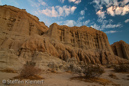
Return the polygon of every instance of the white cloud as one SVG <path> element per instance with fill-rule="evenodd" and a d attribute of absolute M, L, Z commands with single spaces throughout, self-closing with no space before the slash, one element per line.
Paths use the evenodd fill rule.
<path fill-rule="evenodd" d="M 103 18 L 104 16 L 104 12 L 112 16 L 119 15 L 123 16 L 124 15 L 128 14 L 129 12 L 129 0 L 121 0 L 123 1 L 117 0 L 93 0 L 92 3 L 93 4 L 94 4 L 95 9 L 97 13 L 96 13 L 98 16 Z M 106 10 L 103 12 L 100 11 L 104 8 L 102 7 L 106 7 Z M 100 14 L 102 15 L 99 15 Z"/>
<path fill-rule="evenodd" d="M 107 13 L 111 15 L 111 16 L 115 16 L 114 9 L 112 5 L 111 7 L 107 8 Z"/>
<path fill-rule="evenodd" d="M 102 23 L 106 24 L 107 23 L 112 23 L 114 21 L 112 19 L 106 20 L 105 20 L 101 18 L 100 17 L 97 21 L 102 24 Z"/>
<path fill-rule="evenodd" d="M 104 33 L 110 34 L 111 33 L 115 33 L 119 31 L 109 30 L 111 31 L 107 31 Z"/>
<path fill-rule="evenodd" d="M 64 22 L 64 26 L 65 25 L 72 27 L 74 26 L 76 22 L 73 20 L 67 20 Z"/>
<path fill-rule="evenodd" d="M 126 5 L 123 7 L 116 6 L 118 7 L 114 6 L 112 6 L 108 8 L 107 9 L 107 13 L 111 15 L 112 16 L 119 15 L 123 15 L 121 16 L 128 14 L 129 12 L 129 5 Z"/>
<path fill-rule="evenodd" d="M 101 18 L 103 19 L 107 17 L 105 17 L 105 12 L 102 12 L 100 9 L 96 14 Z"/>
<path fill-rule="evenodd" d="M 58 24 L 65 25 L 70 26 L 68 27 L 79 26 L 86 25 L 87 26 L 89 24 L 90 20 L 87 20 L 83 22 L 80 21 L 85 17 L 79 17 L 77 21 L 71 20 L 69 20 L 57 22 Z"/>
<path fill-rule="evenodd" d="M 46 6 L 47 4 L 42 0 L 38 0 L 38 1 L 40 4 L 41 5 Z"/>
<path fill-rule="evenodd" d="M 67 15 L 73 14 L 77 7 L 74 6 L 70 7 L 69 5 L 69 7 L 65 5 L 65 6 L 62 7 L 58 6 L 54 7 L 54 6 L 46 9 L 44 10 L 40 10 L 40 13 L 47 15 L 45 16 L 54 17 L 67 16 L 69 16 Z"/>
<path fill-rule="evenodd" d="M 73 6 L 72 8 L 71 6 L 71 12 L 74 13 L 74 11 L 75 11 L 77 7 Z"/>
<path fill-rule="evenodd" d="M 90 23 L 90 20 L 86 20 L 88 21 L 84 21 L 83 24 L 83 25 L 87 25 L 86 26 Z"/>
<path fill-rule="evenodd" d="M 115 9 L 114 7 L 115 14 L 118 15 L 122 14 L 123 8 L 121 7 L 116 7 Z"/>
<path fill-rule="evenodd" d="M 129 0 L 124 0 L 120 1 L 116 0 L 93 0 L 92 3 L 93 4 L 94 2 L 95 5 L 94 6 L 97 10 L 104 6 L 108 7 L 113 6 L 125 6 L 128 2 L 129 4 Z"/>
<path fill-rule="evenodd" d="M 27 0 L 30 4 L 32 7 L 38 7 L 42 5 L 42 6 L 46 6 L 47 4 L 42 0 L 38 0 L 38 2 L 37 2 L 31 0 Z"/>
<path fill-rule="evenodd" d="M 67 0 L 70 2 L 74 2 L 72 3 L 78 4 L 82 1 L 80 0 Z"/>
<path fill-rule="evenodd" d="M 104 30 L 110 28 L 110 29 L 122 27 L 123 26 L 119 23 L 117 24 L 113 24 L 109 23 L 111 22 L 111 20 L 107 21 L 108 20 L 104 21 L 103 21 L 101 25 L 99 25 L 95 23 L 92 23 L 94 24 L 90 26 L 98 30 Z"/>
<path fill-rule="evenodd" d="M 95 23 L 92 25 L 91 26 L 91 27 L 96 29 L 99 30 L 100 30 L 100 26 Z"/>
<path fill-rule="evenodd" d="M 65 0 L 58 0 L 62 3 L 64 3 Z"/>
<path fill-rule="evenodd" d="M 86 14 L 85 13 L 85 10 L 81 10 L 80 13 L 82 15 Z"/>
<path fill-rule="evenodd" d="M 84 19 L 86 17 L 82 16 L 84 17 L 79 17 L 77 21 L 80 21 Z"/>
<path fill-rule="evenodd" d="M 103 27 L 108 28 L 114 28 L 121 27 L 123 25 L 119 24 L 108 24 Z"/>
<path fill-rule="evenodd" d="M 127 19 L 126 18 L 125 23 L 128 23 L 129 21 L 129 19 Z"/>

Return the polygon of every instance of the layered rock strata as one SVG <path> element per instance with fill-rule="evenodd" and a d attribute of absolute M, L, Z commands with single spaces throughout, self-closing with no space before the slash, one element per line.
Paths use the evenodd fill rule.
<path fill-rule="evenodd" d="M 121 40 L 122 41 L 116 42 L 115 43 L 111 45 L 111 47 L 115 55 L 120 57 L 123 58 L 128 59 L 129 61 L 129 44 L 128 44 Z"/>
<path fill-rule="evenodd" d="M 98 50 L 98 49 L 103 50 L 109 51 L 112 55 L 113 53 L 111 49 L 110 45 L 108 41 L 107 35 L 101 31 L 95 29 L 90 27 L 91 28 L 84 26 L 78 27 L 74 27 L 62 26 L 58 25 L 55 23 L 51 25 L 48 32 L 48 35 L 53 38 L 57 40 L 62 42 L 63 44 L 70 45 L 73 47 L 75 47 L 87 50 L 91 49 Z"/>
<path fill-rule="evenodd" d="M 49 62 L 53 61 L 58 64 L 63 62 L 64 63 L 63 61 L 67 62 L 68 60 L 72 58 L 76 59 L 77 63 L 92 64 L 112 64 L 125 63 L 129 62 L 125 60 L 124 59 L 114 55 L 112 50 L 109 44 L 106 34 L 101 31 L 95 30 L 95 29 L 84 26 L 79 27 L 75 27 L 61 26 L 56 24 L 56 23 L 52 24 L 49 28 L 42 22 L 40 22 L 38 18 L 26 12 L 25 10 L 16 8 L 12 6 L 8 6 L 4 5 L 6 6 L 0 6 L 0 31 L 0 59 L 4 59 L 0 60 L 0 64 L 4 64 L 1 62 L 12 64 L 16 59 L 16 65 L 14 62 L 13 64 L 14 66 L 18 65 L 22 65 L 28 61 L 31 61 L 36 62 L 37 65 L 42 68 L 45 65 L 49 64 Z M 4 56 L 2 53 L 11 51 L 10 50 L 16 53 L 9 53 L 8 56 Z M 12 58 L 11 62 L 4 60 L 9 58 L 11 59 Z M 48 57 L 48 62 L 46 61 L 47 59 Z M 21 61 L 23 62 L 21 64 L 20 60 Z"/>

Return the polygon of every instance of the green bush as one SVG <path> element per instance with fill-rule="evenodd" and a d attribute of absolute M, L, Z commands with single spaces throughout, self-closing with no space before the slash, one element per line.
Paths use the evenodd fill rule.
<path fill-rule="evenodd" d="M 86 78 L 96 78 L 103 74 L 104 72 L 104 70 L 101 66 L 97 65 L 89 65 L 91 66 L 87 66 L 84 73 Z"/>

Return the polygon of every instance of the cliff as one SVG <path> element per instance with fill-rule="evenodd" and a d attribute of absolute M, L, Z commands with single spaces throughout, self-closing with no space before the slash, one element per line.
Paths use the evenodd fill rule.
<path fill-rule="evenodd" d="M 0 6 L 0 27 L 1 29 L 5 29 L 9 31 L 14 31 L 19 33 L 22 34 L 28 35 L 39 34 L 39 35 L 48 30 L 48 27 L 46 26 L 45 25 L 43 22 L 39 22 L 39 19 L 37 17 L 30 14 L 25 11 L 27 10 L 23 9 L 16 8 L 12 6 L 3 5 L 5 6 Z"/>
<path fill-rule="evenodd" d="M 90 27 L 91 28 L 84 26 L 78 27 L 74 27 L 62 26 L 58 25 L 55 23 L 51 25 L 49 30 L 48 33 L 49 36 L 63 43 L 63 44 L 70 45 L 73 47 L 81 48 L 87 50 L 91 49 L 98 50 L 98 49 L 108 51 L 112 54 L 114 53 L 112 51 L 110 45 L 108 41 L 107 35 L 103 32 Z"/>
<path fill-rule="evenodd" d="M 122 41 L 116 42 L 115 43 L 111 45 L 112 51 L 113 49 L 114 54 L 122 58 L 129 59 L 129 44 L 128 44 L 121 40 Z"/>
<path fill-rule="evenodd" d="M 16 7 L 4 5 L 5 6 L 0 6 L 0 31 L 1 29 L 0 34 L 0 44 L 1 44 L 0 48 L 4 48 L 4 49 L 6 48 L 18 50 L 23 42 L 25 41 L 27 37 L 37 34 L 37 35 L 41 35 L 48 30 L 48 28 L 42 21 L 41 23 L 37 17 L 30 14 L 25 11 L 27 10 L 16 8 Z"/>
<path fill-rule="evenodd" d="M 60 63 L 64 61 L 66 62 L 70 59 L 72 58 L 76 59 L 78 63 L 91 64 L 112 64 L 127 63 L 128 61 L 124 59 L 114 55 L 114 54 L 109 44 L 108 39 L 105 33 L 101 31 L 91 28 L 84 26 L 79 27 L 75 27 L 61 26 L 56 24 L 56 23 L 52 24 L 49 28 L 42 22 L 40 22 L 38 18 L 28 13 L 23 9 L 20 9 L 12 6 L 8 6 L 4 5 L 6 6 L 0 6 L 0 63 L 0 67 L 5 67 L 5 65 L 18 68 L 19 67 L 16 66 L 25 64 L 28 61 L 32 61 L 36 62 L 36 64 L 42 68 L 42 66 L 47 65 L 52 61 L 57 61 L 55 62 Z M 5 53 L 6 55 L 3 54 Z"/>

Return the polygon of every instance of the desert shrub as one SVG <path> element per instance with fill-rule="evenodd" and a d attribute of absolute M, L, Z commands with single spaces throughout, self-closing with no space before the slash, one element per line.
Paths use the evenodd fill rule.
<path fill-rule="evenodd" d="M 82 73 L 83 71 L 83 70 L 79 65 L 72 63 L 68 65 L 66 71 L 71 71 L 73 73 Z"/>
<path fill-rule="evenodd" d="M 34 66 L 30 65 L 24 65 L 23 68 L 20 73 L 20 77 L 27 78 L 33 76 L 35 76 L 41 73 L 41 69 L 38 68 Z"/>
<path fill-rule="evenodd" d="M 120 65 L 114 66 L 114 70 L 117 72 L 129 72 L 129 65 L 127 64 L 122 64 Z"/>
<path fill-rule="evenodd" d="M 101 66 L 97 65 L 89 65 L 91 66 L 87 66 L 84 73 L 86 78 L 96 78 L 100 76 L 100 75 L 104 73 L 104 70 Z"/>
<path fill-rule="evenodd" d="M 114 79 L 118 79 L 118 78 L 114 73 L 110 73 L 109 76 L 110 77 Z"/>
<path fill-rule="evenodd" d="M 48 67 L 54 70 L 58 70 L 59 69 L 59 65 L 53 62 L 50 62 L 48 65 Z"/>

